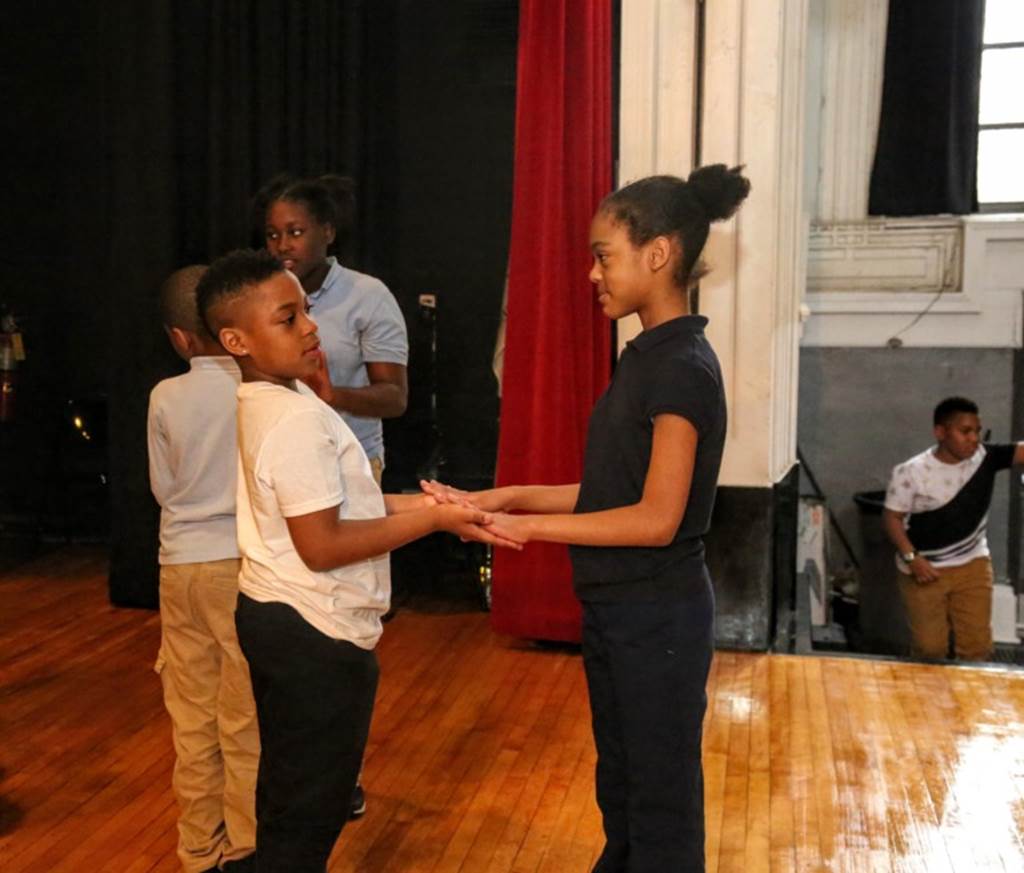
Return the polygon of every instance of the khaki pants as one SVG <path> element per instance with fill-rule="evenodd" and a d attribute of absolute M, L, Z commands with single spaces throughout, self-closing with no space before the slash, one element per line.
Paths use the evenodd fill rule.
<path fill-rule="evenodd" d="M 248 666 L 238 644 L 235 626 L 239 563 L 238 559 L 211 562 L 162 566 L 160 576 L 161 646 L 156 668 L 163 685 L 165 706 L 171 718 L 176 759 L 172 784 L 180 809 L 178 855 L 186 873 L 196 873 L 251 854 L 255 847 L 255 787 L 259 756 L 259 736 Z"/>
<path fill-rule="evenodd" d="M 956 658 L 963 660 L 987 660 L 992 652 L 991 618 L 993 574 L 990 558 L 976 558 L 963 566 L 938 568 L 939 579 L 933 583 L 919 584 L 913 576 L 901 575 L 900 585 L 912 636 L 912 655 L 933 660 L 947 657 L 949 632 L 953 630 Z"/>

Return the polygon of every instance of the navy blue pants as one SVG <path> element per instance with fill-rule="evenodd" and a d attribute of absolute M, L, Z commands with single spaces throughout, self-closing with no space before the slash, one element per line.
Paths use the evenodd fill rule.
<path fill-rule="evenodd" d="M 593 873 L 689 873 L 704 870 L 704 818 L 701 752 L 702 724 L 707 702 L 705 687 L 712 657 L 714 598 L 706 570 L 697 578 L 686 580 L 677 594 L 646 602 L 583 602 L 583 655 L 589 691 L 597 756 L 596 793 L 607 842 Z"/>
<path fill-rule="evenodd" d="M 258 720 L 261 748 L 256 791 L 256 870 L 260 873 L 323 873 L 335 842 L 348 818 L 368 735 L 379 672 L 374 652 L 326 636 L 306 622 L 292 607 L 279 603 L 260 603 L 240 594 L 235 617 L 239 642 L 249 664 Z"/>

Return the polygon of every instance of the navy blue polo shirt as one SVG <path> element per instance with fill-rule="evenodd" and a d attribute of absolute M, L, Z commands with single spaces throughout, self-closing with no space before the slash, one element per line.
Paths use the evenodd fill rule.
<path fill-rule="evenodd" d="M 611 382 L 594 407 L 588 429 L 583 474 L 575 513 L 593 512 L 637 503 L 641 498 L 651 454 L 654 416 L 665 413 L 683 416 L 697 429 L 698 441 L 692 485 L 682 521 L 671 544 L 663 547 L 570 547 L 576 594 L 583 600 L 600 601 L 653 598 L 680 589 L 685 580 L 703 572 L 704 556 L 702 537 L 709 528 L 726 433 L 726 405 L 719 362 L 704 333 L 706 317 L 691 315 L 670 320 L 640 334 L 626 345 Z"/>

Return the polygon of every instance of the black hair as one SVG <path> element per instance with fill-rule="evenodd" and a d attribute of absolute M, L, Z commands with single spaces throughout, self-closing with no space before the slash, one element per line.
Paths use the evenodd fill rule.
<path fill-rule="evenodd" d="M 196 288 L 207 268 L 205 265 L 190 265 L 175 271 L 162 283 L 159 295 L 159 306 L 161 321 L 167 328 L 177 328 L 201 335 L 206 335 L 206 329 L 199 315 L 196 302 Z"/>
<path fill-rule="evenodd" d="M 943 400 L 935 407 L 933 415 L 933 426 L 946 426 L 952 418 L 958 414 L 971 414 L 978 415 L 979 411 L 977 404 L 966 398 L 958 396 L 953 396 Z"/>
<path fill-rule="evenodd" d="M 329 173 L 315 178 L 301 178 L 285 173 L 276 176 L 266 183 L 253 198 L 251 208 L 251 221 L 255 243 L 263 244 L 265 240 L 266 212 L 272 204 L 280 200 L 301 204 L 319 224 L 329 224 L 335 229 L 335 239 L 329 250 L 343 253 L 347 252 L 354 231 L 356 202 L 354 179 Z"/>
<path fill-rule="evenodd" d="M 196 288 L 196 301 L 199 314 L 206 328 L 213 337 L 218 337 L 220 327 L 227 326 L 219 312 L 225 303 L 244 295 L 251 289 L 284 270 L 283 264 L 266 250 L 239 249 L 231 252 L 214 261 L 202 276 Z"/>
<path fill-rule="evenodd" d="M 605 197 L 598 210 L 609 215 L 618 223 L 625 224 L 632 244 L 639 247 L 659 236 L 674 238 L 682 247 L 682 256 L 672 276 L 679 288 L 686 289 L 707 272 L 706 267 L 697 261 L 708 236 L 710 223 L 727 219 L 734 213 L 750 191 L 750 181 L 741 174 L 742 166 L 730 168 L 723 164 L 714 164 L 695 169 L 685 181 L 678 177 L 663 175 L 647 177 L 629 184 Z"/>

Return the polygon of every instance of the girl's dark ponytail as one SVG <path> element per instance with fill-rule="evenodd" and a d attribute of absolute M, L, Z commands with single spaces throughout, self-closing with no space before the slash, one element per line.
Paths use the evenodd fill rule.
<path fill-rule="evenodd" d="M 626 227 L 632 244 L 640 247 L 659 235 L 677 240 L 683 250 L 673 277 L 679 289 L 687 289 L 707 271 L 698 259 L 706 241 L 710 223 L 731 217 L 750 191 L 750 182 L 742 174 L 742 167 L 727 168 L 723 163 L 694 169 L 686 181 L 676 177 L 664 175 L 647 177 L 631 183 L 607 196 L 599 209 Z"/>
<path fill-rule="evenodd" d="M 350 177 L 330 174 L 326 174 L 319 177 L 316 181 L 327 192 L 333 205 L 333 224 L 335 228 L 337 239 L 337 246 L 340 251 L 345 251 L 355 228 L 356 199 L 355 194 L 355 181 Z"/>
<path fill-rule="evenodd" d="M 686 183 L 705 210 L 710 222 L 725 220 L 733 215 L 750 191 L 750 181 L 741 175 L 742 166 L 729 168 L 724 164 L 714 164 L 698 168 L 689 175 Z"/>

